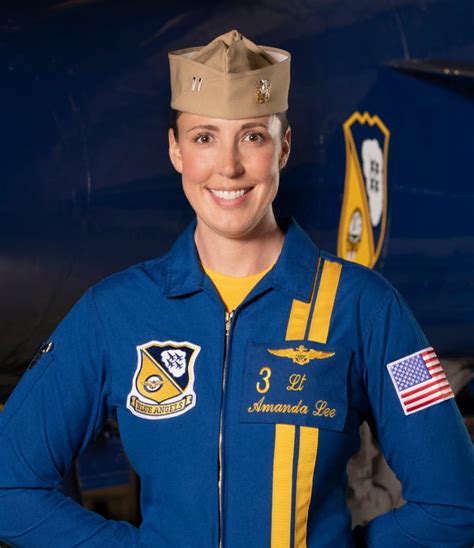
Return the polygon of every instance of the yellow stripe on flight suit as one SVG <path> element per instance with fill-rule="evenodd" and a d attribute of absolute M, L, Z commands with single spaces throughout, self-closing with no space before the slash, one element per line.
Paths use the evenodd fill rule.
<path fill-rule="evenodd" d="M 332 262 L 325 260 L 321 277 L 321 280 L 312 317 L 308 339 L 317 342 L 325 344 L 328 336 L 331 317 L 338 285 L 342 266 L 340 263 Z"/>
<path fill-rule="evenodd" d="M 291 539 L 292 494 L 293 488 L 293 468 L 295 429 L 295 425 L 275 424 L 275 439 L 273 469 L 272 496 L 271 537 L 271 548 L 289 548 Z M 312 285 L 311 297 L 308 303 L 294 299 L 292 305 L 288 322 L 285 340 L 304 340 L 320 264 L 320 258 L 318 258 Z"/>
<path fill-rule="evenodd" d="M 271 536 L 271 548 L 287 548 L 290 546 L 292 497 L 294 446 L 295 436 L 295 425 L 276 424 L 275 431 L 275 440 L 273 470 L 272 511 Z"/>
<path fill-rule="evenodd" d="M 293 479 L 293 469 L 295 425 L 275 424 L 275 444 L 273 468 L 272 512 L 271 535 L 271 548 L 290 548 L 291 530 Z M 308 514 L 312 491 L 314 473 L 317 457 L 319 438 L 319 428 L 300 426 L 296 485 L 295 522 L 294 548 L 306 548 Z M 326 343 L 341 270 L 341 264 L 324 260 L 319 288 L 316 297 L 308 338 L 317 342 Z M 319 259 L 314 277 L 311 298 L 309 303 L 293 300 L 287 328 L 286 340 L 304 339 L 320 264 Z"/>
<path fill-rule="evenodd" d="M 292 305 L 288 322 L 285 340 L 300 340 L 305 338 L 305 335 L 312 302 L 314 294 L 316 282 L 320 265 L 321 259 L 318 258 L 312 285 L 311 295 L 308 303 L 295 299 L 293 299 Z"/>
<path fill-rule="evenodd" d="M 307 548 L 307 526 L 309 509 L 311 498 L 319 441 L 319 428 L 301 426 L 300 431 L 300 441 L 297 474 L 295 514 L 295 548 Z M 331 262 L 325 259 L 317 294 L 308 336 L 309 340 L 325 344 L 328 337 L 331 318 L 342 267 L 341 263 Z"/>
<path fill-rule="evenodd" d="M 296 489 L 295 518 L 295 527 L 294 544 L 295 548 L 306 548 L 307 526 L 309 509 L 312 491 L 314 473 L 318 449 L 319 433 L 319 429 L 315 427 L 310 427 L 300 426 L 300 440 L 298 458 Z"/>

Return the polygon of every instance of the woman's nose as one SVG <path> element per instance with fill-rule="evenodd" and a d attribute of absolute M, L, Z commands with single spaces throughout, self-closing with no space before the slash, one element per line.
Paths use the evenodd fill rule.
<path fill-rule="evenodd" d="M 241 159 L 240 151 L 238 149 L 235 143 L 222 143 L 219 151 L 218 166 L 218 171 L 220 175 L 226 178 L 236 178 L 243 174 L 244 170 Z"/>

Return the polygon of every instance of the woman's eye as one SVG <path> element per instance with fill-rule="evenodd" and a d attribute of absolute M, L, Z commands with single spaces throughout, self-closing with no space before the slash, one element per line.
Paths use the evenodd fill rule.
<path fill-rule="evenodd" d="M 199 134 L 193 137 L 193 141 L 200 144 L 206 144 L 210 143 L 212 139 L 210 134 Z"/>
<path fill-rule="evenodd" d="M 244 138 L 245 141 L 252 142 L 263 142 L 265 139 L 263 134 L 262 133 L 252 132 L 250 133 L 248 133 Z"/>

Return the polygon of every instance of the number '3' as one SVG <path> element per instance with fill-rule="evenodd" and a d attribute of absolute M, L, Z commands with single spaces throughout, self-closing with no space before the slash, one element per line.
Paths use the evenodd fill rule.
<path fill-rule="evenodd" d="M 262 379 L 256 383 L 256 390 L 261 394 L 265 393 L 269 390 L 270 386 L 270 378 L 272 373 L 270 368 L 265 366 L 260 369 L 259 375 L 262 375 Z"/>

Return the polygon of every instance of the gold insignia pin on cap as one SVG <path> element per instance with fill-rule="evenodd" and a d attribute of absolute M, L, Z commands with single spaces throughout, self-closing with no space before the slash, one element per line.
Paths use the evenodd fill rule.
<path fill-rule="evenodd" d="M 175 110 L 217 118 L 232 119 L 252 118 L 286 111 L 288 107 L 288 93 L 290 81 L 290 53 L 280 49 L 257 45 L 237 31 L 233 30 L 216 38 L 206 46 L 189 48 L 169 53 L 172 98 L 171 107 Z"/>

